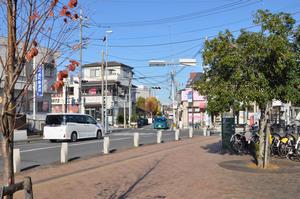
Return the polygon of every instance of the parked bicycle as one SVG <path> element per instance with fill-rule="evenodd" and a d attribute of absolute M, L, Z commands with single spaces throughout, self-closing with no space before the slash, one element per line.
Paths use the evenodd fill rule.
<path fill-rule="evenodd" d="M 239 133 L 233 134 L 230 140 L 230 146 L 233 151 L 237 153 L 240 153 L 251 152 L 253 144 L 255 145 L 259 143 L 259 138 L 258 131 L 247 131 L 249 132 Z"/>

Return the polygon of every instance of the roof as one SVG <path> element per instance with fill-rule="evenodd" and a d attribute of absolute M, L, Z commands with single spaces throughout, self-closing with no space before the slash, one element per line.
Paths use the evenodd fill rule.
<path fill-rule="evenodd" d="M 119 62 L 113 61 L 109 61 L 111 62 L 107 62 L 107 65 L 109 67 L 113 67 L 120 66 L 126 68 L 133 69 L 133 67 L 127 65 Z M 98 67 L 102 65 L 102 62 L 93 62 L 95 63 L 91 63 L 82 65 L 83 68 L 90 67 Z M 104 67 L 106 64 L 106 63 L 104 63 Z"/>

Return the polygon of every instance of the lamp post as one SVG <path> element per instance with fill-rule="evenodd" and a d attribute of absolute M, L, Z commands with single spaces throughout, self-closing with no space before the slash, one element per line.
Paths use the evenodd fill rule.
<path fill-rule="evenodd" d="M 108 102 L 107 97 L 107 91 L 108 93 L 107 86 L 107 75 L 108 59 L 108 38 L 109 34 L 113 33 L 111 32 L 113 31 L 109 30 L 105 32 L 105 38 L 104 38 L 106 49 L 106 55 L 105 72 L 105 133 L 106 135 L 108 130 L 108 126 L 107 109 L 107 103 L 108 105 L 107 100 Z"/>

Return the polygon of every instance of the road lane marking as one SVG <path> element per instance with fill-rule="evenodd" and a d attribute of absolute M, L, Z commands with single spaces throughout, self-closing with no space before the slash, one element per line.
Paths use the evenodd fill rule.
<path fill-rule="evenodd" d="M 24 150 L 20 152 L 23 153 L 35 151 L 49 149 L 55 148 L 59 148 L 62 146 L 60 145 L 56 145 L 58 146 L 44 147 L 39 148 Z M 70 146 L 77 146 L 89 144 L 95 143 L 102 143 L 103 141 L 104 140 L 100 140 L 100 142 L 99 141 L 99 140 L 97 141 L 93 141 L 89 142 L 79 143 L 70 144 Z M 111 139 L 111 141 L 114 141 L 123 140 L 130 139 L 128 138 L 119 138 L 117 139 Z"/>
<path fill-rule="evenodd" d="M 19 152 L 24 153 L 35 151 L 50 149 L 59 148 L 62 146 L 60 145 L 55 145 L 57 146 L 42 147 L 31 149 L 23 150 Z M 77 146 L 89 144 L 96 143 L 103 143 L 103 140 L 97 140 L 93 141 L 77 143 L 71 143 L 70 146 Z M 111 139 L 111 141 L 117 141 L 121 140 L 134 139 L 131 137 L 128 137 L 124 138 L 119 138 Z M 153 134 L 149 135 L 150 134 L 144 134 L 140 136 L 143 137 L 153 137 Z M 0 158 L 2 155 L 3 154 L 0 154 Z"/>

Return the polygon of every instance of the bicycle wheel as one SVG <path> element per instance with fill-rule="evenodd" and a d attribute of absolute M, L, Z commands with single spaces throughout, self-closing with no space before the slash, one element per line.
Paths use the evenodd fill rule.
<path fill-rule="evenodd" d="M 244 142 L 241 135 L 235 134 L 237 135 L 235 135 L 231 138 L 230 145 L 231 149 L 235 152 L 237 153 L 241 153 L 244 147 Z"/>
<path fill-rule="evenodd" d="M 271 143 L 270 147 L 271 155 L 279 155 L 279 148 L 281 137 L 279 134 L 275 133 L 271 135 Z"/>

